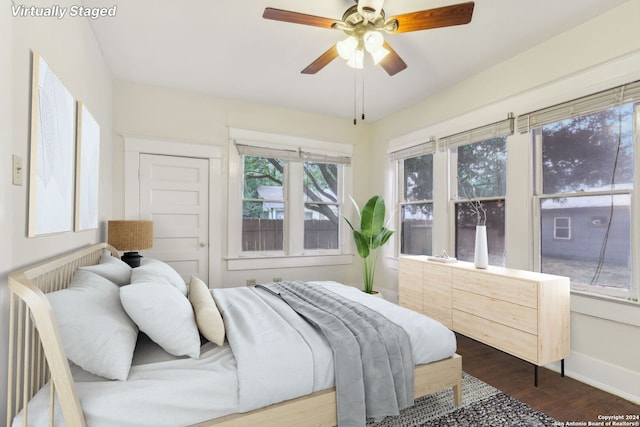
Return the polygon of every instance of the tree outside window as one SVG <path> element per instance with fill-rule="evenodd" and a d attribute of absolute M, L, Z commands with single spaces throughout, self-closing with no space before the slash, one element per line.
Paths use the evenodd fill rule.
<path fill-rule="evenodd" d="M 455 249 L 457 258 L 466 261 L 473 261 L 475 242 L 475 226 L 485 224 L 487 229 L 487 239 L 489 254 L 489 264 L 505 266 L 505 205 L 506 183 L 506 137 L 497 137 L 482 141 L 453 148 L 455 163 L 453 167 L 457 177 L 457 196 L 455 204 Z M 481 203 L 486 215 L 479 219 L 476 212 L 473 208 L 473 203 Z"/>
<path fill-rule="evenodd" d="M 304 232 L 304 249 L 312 250 L 317 249 L 337 249 L 339 241 L 339 221 L 340 213 L 338 201 L 338 185 L 339 181 L 338 174 L 338 164 L 304 162 L 304 184 L 303 188 L 305 209 Z"/>
<path fill-rule="evenodd" d="M 244 155 L 243 160 L 243 210 L 242 233 L 242 250 L 248 252 L 283 251 L 285 247 L 286 231 L 288 218 L 287 209 L 296 209 L 296 207 L 287 207 L 287 192 L 295 186 L 287 186 L 287 162 L 282 159 Z M 339 248 L 339 219 L 340 213 L 338 200 L 339 176 L 337 164 L 304 162 L 302 176 L 298 175 L 298 179 L 302 180 L 303 198 L 304 208 L 304 248 L 322 250 Z"/>
<path fill-rule="evenodd" d="M 406 159 L 399 161 L 402 177 L 402 199 L 399 205 L 401 225 L 400 240 L 400 253 L 414 255 L 432 255 L 433 191 L 433 153 Z"/>
<path fill-rule="evenodd" d="M 542 160 L 539 170 L 542 181 L 542 193 L 539 198 L 540 210 L 540 239 L 541 271 L 549 273 L 570 276 L 573 289 L 612 295 L 623 295 L 631 290 L 631 199 L 634 178 L 633 147 L 634 135 L 633 118 L 636 107 L 633 103 L 590 114 L 553 123 L 536 130 Z"/>

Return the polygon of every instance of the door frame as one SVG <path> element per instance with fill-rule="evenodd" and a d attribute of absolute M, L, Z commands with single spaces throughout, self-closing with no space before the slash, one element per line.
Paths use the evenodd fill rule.
<path fill-rule="evenodd" d="M 221 279 L 220 262 L 222 258 L 221 245 L 213 242 L 220 242 L 222 218 L 222 196 L 220 186 L 215 184 L 215 178 L 219 183 L 223 170 L 224 147 L 215 145 L 164 140 L 159 139 L 124 136 L 124 220 L 130 220 L 145 219 L 140 217 L 139 171 L 141 154 L 165 155 L 169 156 L 199 158 L 208 160 L 209 166 L 209 234 L 208 238 L 209 246 L 209 269 L 207 281 L 210 288 L 221 287 Z M 138 185 L 126 185 L 134 182 Z"/>

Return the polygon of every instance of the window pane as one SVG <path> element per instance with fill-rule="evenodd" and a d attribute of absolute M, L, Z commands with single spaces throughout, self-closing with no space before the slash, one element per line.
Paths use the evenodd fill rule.
<path fill-rule="evenodd" d="M 488 243 L 489 261 L 490 265 L 505 266 L 505 205 L 504 200 L 496 200 L 494 201 L 483 201 L 482 204 L 486 211 L 487 245 Z M 477 224 L 477 217 L 472 208 L 472 204 L 467 202 L 455 203 L 456 209 L 456 256 L 459 260 L 468 261 L 473 261 L 475 245 L 475 228 Z"/>
<path fill-rule="evenodd" d="M 338 164 L 312 163 L 306 162 L 304 165 L 304 201 L 327 202 L 336 202 L 338 199 Z"/>
<path fill-rule="evenodd" d="M 337 249 L 339 238 L 339 211 L 337 205 L 321 204 L 305 204 L 304 239 L 304 249 Z"/>
<path fill-rule="evenodd" d="M 242 251 L 266 251 L 283 250 L 284 234 L 284 203 L 260 202 L 243 202 L 242 244 Z"/>
<path fill-rule="evenodd" d="M 458 198 L 467 199 L 487 197 L 503 197 L 506 193 L 506 137 L 498 137 L 472 144 L 463 145 L 457 148 Z"/>
<path fill-rule="evenodd" d="M 623 188 L 629 188 L 633 181 L 633 104 L 624 105 L 597 113 L 566 120 L 542 127 L 542 173 L 544 194 L 553 194 L 604 189 L 609 189 L 612 181 Z"/>
<path fill-rule="evenodd" d="M 281 251 L 284 247 L 284 229 L 285 211 L 283 181 L 284 161 L 280 159 L 248 156 L 243 156 L 243 163 L 243 199 L 242 251 Z"/>
<path fill-rule="evenodd" d="M 283 179 L 284 161 L 280 159 L 248 156 L 243 156 L 244 176 L 244 181 L 243 196 L 247 199 L 260 199 L 283 200 L 282 192 L 283 184 Z"/>
<path fill-rule="evenodd" d="M 586 196 L 542 199 L 541 204 L 541 256 L 542 272 L 570 276 L 572 284 L 588 288 L 606 287 L 629 290 L 631 286 L 631 220 L 630 195 L 625 194 L 606 196 Z"/>
<path fill-rule="evenodd" d="M 404 160 L 404 200 L 409 202 L 413 201 L 428 200 L 433 199 L 433 155 L 430 154 Z"/>
<path fill-rule="evenodd" d="M 411 255 L 432 255 L 432 235 L 433 207 L 432 203 L 422 203 L 418 204 L 408 204 L 402 205 L 401 214 L 401 253 Z"/>

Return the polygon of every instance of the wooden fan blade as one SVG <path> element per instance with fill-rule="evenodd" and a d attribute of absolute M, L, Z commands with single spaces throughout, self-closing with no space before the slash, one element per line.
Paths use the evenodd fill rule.
<path fill-rule="evenodd" d="M 338 57 L 338 53 L 336 45 L 335 45 L 330 48 L 314 61 L 301 71 L 302 74 L 314 74 L 322 69 L 337 57 Z"/>
<path fill-rule="evenodd" d="M 385 40 L 384 47 L 390 52 L 380 61 L 379 65 L 391 76 L 392 76 L 405 69 L 407 65 L 392 47 Z"/>
<path fill-rule="evenodd" d="M 341 21 L 333 19 L 321 17 L 284 10 L 267 7 L 264 11 L 262 18 L 280 21 L 300 24 L 314 26 L 323 28 L 332 29 L 334 24 L 340 23 Z"/>
<path fill-rule="evenodd" d="M 437 8 L 421 11 L 417 11 L 392 17 L 387 22 L 397 22 L 397 29 L 387 31 L 392 34 L 415 31 L 466 24 L 470 22 L 472 17 L 474 6 L 474 2 L 468 2 Z"/>

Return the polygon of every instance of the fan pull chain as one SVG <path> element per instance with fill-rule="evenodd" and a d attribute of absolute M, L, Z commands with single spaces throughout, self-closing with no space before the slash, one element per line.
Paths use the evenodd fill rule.
<path fill-rule="evenodd" d="M 364 69 L 362 72 L 362 80 L 361 78 L 362 84 L 362 114 L 361 116 L 363 122 L 365 119 L 365 112 L 364 114 L 365 106 L 365 84 Z"/>
<path fill-rule="evenodd" d="M 354 86 L 353 97 L 354 101 L 353 114 L 353 125 L 355 126 L 357 123 L 356 116 L 357 118 L 357 72 L 354 71 Z"/>
<path fill-rule="evenodd" d="M 354 98 L 353 119 L 353 124 L 356 125 L 357 123 L 357 95 L 358 77 L 359 71 L 355 69 L 354 76 L 354 89 L 353 94 Z M 361 117 L 362 121 L 366 120 L 365 119 L 364 107 L 365 105 L 364 96 L 365 92 L 364 71 L 361 71 L 361 108 L 362 106 Z"/>

